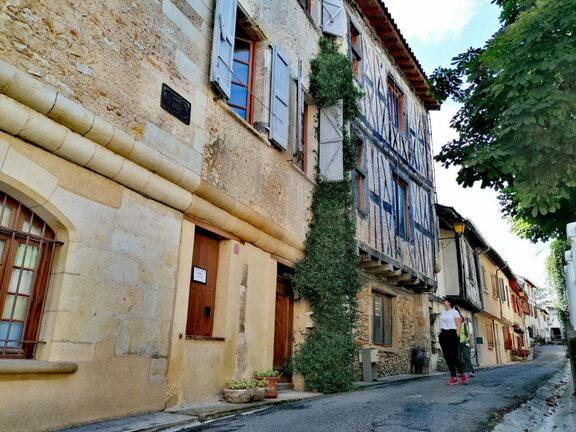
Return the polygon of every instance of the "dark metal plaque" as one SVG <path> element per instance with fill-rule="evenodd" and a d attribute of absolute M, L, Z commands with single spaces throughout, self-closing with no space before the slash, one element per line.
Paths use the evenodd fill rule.
<path fill-rule="evenodd" d="M 163 83 L 162 85 L 161 102 L 161 107 L 184 123 L 188 125 L 190 124 L 191 112 L 191 105 L 189 101 L 184 98 L 179 94 L 167 85 Z"/>

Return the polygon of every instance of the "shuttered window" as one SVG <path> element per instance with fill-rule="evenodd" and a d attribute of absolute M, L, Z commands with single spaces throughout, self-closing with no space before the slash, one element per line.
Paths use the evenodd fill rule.
<path fill-rule="evenodd" d="M 373 343 L 377 345 L 381 345 L 389 347 L 393 344 L 392 330 L 393 320 L 393 309 L 392 307 L 393 297 L 377 293 L 373 293 Z"/>
<path fill-rule="evenodd" d="M 272 73 L 270 123 L 270 140 L 284 150 L 288 148 L 289 118 L 289 87 L 290 83 L 289 72 L 289 66 L 287 58 L 278 47 L 274 46 L 272 50 Z"/>
<path fill-rule="evenodd" d="M 48 280 L 55 246 L 56 246 L 55 235 L 45 222 L 30 210 L 4 193 L 0 193 L 0 357 L 32 358 L 38 342 L 37 337 Z"/>
<path fill-rule="evenodd" d="M 302 171 L 306 173 L 308 168 L 308 144 L 308 131 L 309 133 L 308 124 L 309 104 L 303 99 L 301 107 L 301 111 L 299 121 L 299 129 L 298 133 L 299 145 L 296 152 L 295 159 L 295 163 Z"/>
<path fill-rule="evenodd" d="M 491 282 L 493 298 L 496 299 L 500 298 L 499 297 L 498 292 L 498 285 L 497 278 L 496 274 L 491 274 Z"/>
<path fill-rule="evenodd" d="M 349 34 L 350 54 L 350 58 L 352 66 L 352 69 L 354 76 L 358 82 L 362 82 L 363 73 L 362 66 L 362 58 L 363 54 L 362 49 L 362 36 L 360 32 L 351 20 L 349 23 Z"/>
<path fill-rule="evenodd" d="M 255 41 L 251 39 L 243 24 L 239 21 L 236 26 L 234 50 L 233 51 L 233 71 L 231 81 L 231 95 L 228 103 L 237 114 L 243 119 L 252 124 L 253 77 L 255 54 Z"/>
<path fill-rule="evenodd" d="M 345 16 L 343 0 L 322 0 L 322 32 L 335 36 L 343 37 L 345 33 Z"/>
<path fill-rule="evenodd" d="M 487 284 L 486 277 L 486 270 L 482 265 L 481 269 L 482 283 L 483 290 L 486 294 L 487 293 L 489 292 L 489 288 Z"/>
<path fill-rule="evenodd" d="M 319 163 L 320 175 L 327 181 L 339 181 L 343 180 L 343 135 L 342 131 L 343 117 L 342 103 L 341 100 L 338 104 L 320 109 L 319 122 L 320 133 L 319 136 Z"/>
<path fill-rule="evenodd" d="M 187 336 L 198 336 L 211 337 L 213 328 L 219 251 L 220 238 L 211 232 L 196 227 L 192 265 L 191 279 L 190 284 L 186 333 Z"/>
<path fill-rule="evenodd" d="M 494 343 L 494 331 L 492 323 L 487 323 L 485 326 L 486 333 L 487 345 L 489 349 L 494 349 L 495 344 Z"/>
<path fill-rule="evenodd" d="M 357 157 L 357 161 L 355 171 L 355 191 L 356 205 L 357 209 L 366 214 L 366 179 L 365 154 L 365 148 L 364 143 L 361 139 L 357 139 L 356 142 Z"/>
<path fill-rule="evenodd" d="M 409 197 L 408 183 L 397 174 L 395 172 L 393 175 L 395 221 L 397 235 L 409 240 L 411 235 L 410 228 Z"/>
<path fill-rule="evenodd" d="M 231 96 L 231 89 L 234 49 L 234 43 L 236 28 L 237 0 L 216 0 L 213 36 L 212 56 L 210 76 L 210 80 L 218 91 L 228 100 Z"/>
<path fill-rule="evenodd" d="M 512 348 L 512 339 L 510 331 L 508 326 L 504 326 L 503 328 L 502 326 L 504 341 L 504 346 L 505 350 L 511 350 Z"/>
<path fill-rule="evenodd" d="M 396 84 L 390 79 L 388 81 L 388 93 L 387 102 L 388 114 L 388 118 L 391 124 L 398 128 L 400 131 L 404 131 L 404 96 Z"/>
<path fill-rule="evenodd" d="M 311 12 L 311 8 L 312 0 L 299 0 L 299 2 L 304 9 L 309 13 Z"/>

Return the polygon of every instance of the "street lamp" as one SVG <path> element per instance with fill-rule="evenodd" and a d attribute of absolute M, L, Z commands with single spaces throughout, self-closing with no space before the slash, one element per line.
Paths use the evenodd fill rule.
<path fill-rule="evenodd" d="M 453 230 L 455 234 L 455 236 L 453 237 L 449 237 L 439 238 L 439 240 L 443 240 L 454 239 L 460 238 L 463 234 L 465 230 L 465 224 L 463 220 L 457 220 L 453 222 Z"/>

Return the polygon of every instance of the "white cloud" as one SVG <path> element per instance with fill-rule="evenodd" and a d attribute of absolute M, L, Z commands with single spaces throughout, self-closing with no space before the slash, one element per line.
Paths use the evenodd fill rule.
<path fill-rule="evenodd" d="M 480 0 L 383 0 L 403 34 L 409 39 L 417 39 L 426 44 L 433 44 L 458 38 L 463 30 L 477 12 Z"/>

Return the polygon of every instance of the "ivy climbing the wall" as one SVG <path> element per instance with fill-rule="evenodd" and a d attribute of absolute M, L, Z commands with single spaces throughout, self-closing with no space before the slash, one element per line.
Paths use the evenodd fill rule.
<path fill-rule="evenodd" d="M 363 276 L 358 264 L 353 207 L 354 203 L 350 170 L 355 166 L 356 154 L 352 137 L 346 132 L 350 123 L 359 113 L 359 100 L 363 93 L 355 86 L 350 62 L 346 56 L 339 52 L 337 44 L 332 40 L 323 37 L 320 42 L 320 52 L 311 64 L 310 91 L 315 103 L 319 109 L 335 105 L 339 100 L 343 100 L 343 144 L 344 180 L 337 182 L 325 181 L 317 174 L 311 209 L 312 217 L 305 245 L 305 258 L 298 263 L 293 280 L 294 290 L 311 302 L 315 327 L 307 336 L 294 358 L 295 369 L 303 374 L 307 389 L 330 393 L 350 390 L 354 381 L 353 362 L 356 351 L 353 333 L 357 315 L 357 296 L 363 284 Z"/>

